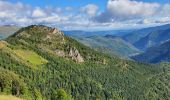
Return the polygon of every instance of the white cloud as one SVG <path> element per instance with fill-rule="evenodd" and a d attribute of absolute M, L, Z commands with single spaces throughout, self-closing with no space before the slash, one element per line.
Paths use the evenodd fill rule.
<path fill-rule="evenodd" d="M 170 22 L 170 17 L 164 17 L 157 19 L 156 23 L 166 23 Z"/>
<path fill-rule="evenodd" d="M 67 11 L 69 11 L 73 10 L 73 8 L 69 6 L 65 7 L 66 12 Z"/>
<path fill-rule="evenodd" d="M 89 4 L 85 6 L 80 9 L 80 11 L 85 13 L 89 15 L 90 16 L 94 16 L 96 13 L 98 9 L 98 6 L 97 6 L 93 4 Z"/>
<path fill-rule="evenodd" d="M 129 0 L 109 0 L 107 4 L 107 7 L 105 11 L 98 16 L 96 18 L 97 21 L 102 22 L 108 22 L 121 21 L 133 19 L 142 18 L 154 15 L 159 9 L 160 5 L 157 3 L 147 3 Z"/>
<path fill-rule="evenodd" d="M 99 8 L 97 5 L 93 4 L 89 4 L 82 7 L 77 8 L 71 7 L 68 6 L 63 8 L 61 7 L 57 7 L 47 6 L 43 8 L 37 7 L 33 7 L 29 5 L 18 2 L 19 3 L 12 3 L 8 1 L 10 0 L 0 0 L 0 25 L 6 25 L 8 24 L 24 26 L 34 24 L 42 24 L 46 25 L 55 26 L 64 29 L 96 29 L 110 28 L 120 27 L 135 26 L 143 24 L 146 25 L 154 23 L 166 23 L 170 22 L 170 4 L 165 4 L 151 3 L 141 2 L 133 0 L 108 0 L 108 2 L 106 6 L 106 10 L 103 12 L 99 12 Z"/>
<path fill-rule="evenodd" d="M 46 17 L 46 13 L 41 9 L 37 7 L 37 8 L 34 9 L 32 13 L 32 17 Z"/>
<path fill-rule="evenodd" d="M 170 4 L 166 4 L 162 6 L 159 14 L 161 16 L 170 16 Z"/>

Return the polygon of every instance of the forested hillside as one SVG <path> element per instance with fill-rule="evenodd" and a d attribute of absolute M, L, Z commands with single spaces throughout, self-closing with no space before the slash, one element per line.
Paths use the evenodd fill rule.
<path fill-rule="evenodd" d="M 125 41 L 119 37 L 111 35 L 107 35 L 105 36 L 94 36 L 81 38 L 77 38 L 77 40 L 85 45 L 95 49 L 101 52 L 118 56 L 122 58 L 126 58 L 126 59 L 131 55 L 138 53 L 140 53 L 140 50 L 139 50 L 129 43 Z"/>
<path fill-rule="evenodd" d="M 103 54 L 87 47 L 73 39 L 64 35 L 62 32 L 57 29 L 49 27 L 32 25 L 28 27 L 22 28 L 13 35 L 9 37 L 5 40 L 0 42 L 0 89 L 1 94 L 11 95 L 28 100 L 42 100 L 40 99 L 49 100 L 115 100 L 160 100 L 158 99 L 166 100 L 170 100 L 170 63 L 152 64 L 139 63 L 132 61 L 122 60 L 116 57 Z"/>

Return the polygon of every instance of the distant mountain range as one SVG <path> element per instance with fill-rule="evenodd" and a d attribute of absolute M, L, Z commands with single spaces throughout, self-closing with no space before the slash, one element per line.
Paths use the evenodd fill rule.
<path fill-rule="evenodd" d="M 145 28 L 133 31 L 123 36 L 122 38 L 126 41 L 132 44 L 134 44 L 142 38 L 148 35 L 149 33 L 154 32 L 160 30 L 165 30 L 170 29 L 170 24 L 165 24 L 167 25 L 164 25 L 152 27 Z"/>
<path fill-rule="evenodd" d="M 2 39 L 6 38 L 11 35 L 19 29 L 20 28 L 16 26 L 6 25 L 4 26 L 0 26 L 0 39 Z"/>
<path fill-rule="evenodd" d="M 66 35 L 76 38 L 81 38 L 93 36 L 103 36 L 107 35 L 122 36 L 128 34 L 130 32 L 135 31 L 133 30 L 113 30 L 99 31 L 88 31 L 76 30 L 72 30 L 70 31 L 63 31 Z"/>
<path fill-rule="evenodd" d="M 68 33 L 66 34 L 76 39 L 82 43 L 93 48 L 95 48 L 100 51 L 105 52 L 107 51 L 107 53 L 117 55 L 121 57 L 125 57 L 126 58 L 145 52 L 152 47 L 156 47 L 170 39 L 170 24 L 166 24 L 166 25 L 151 27 L 141 29 L 137 30 L 132 30 L 124 31 L 126 30 L 120 31 L 108 31 L 92 32 L 88 32 L 82 31 L 79 33 L 78 31 L 77 33 L 73 31 L 69 32 L 65 32 Z M 151 62 L 150 61 L 146 61 L 149 62 Z M 152 56 L 151 54 L 150 56 Z M 147 58 L 145 59 L 147 60 Z M 143 61 L 142 59 L 141 61 Z"/>
<path fill-rule="evenodd" d="M 154 31 L 150 33 L 146 36 L 142 38 L 138 41 L 134 43 L 134 46 L 141 50 L 147 50 L 147 48 L 154 47 L 152 46 L 158 45 L 170 39 L 170 28 L 166 30 L 160 30 Z"/>
<path fill-rule="evenodd" d="M 157 46 L 149 48 L 150 49 L 146 50 L 147 51 L 143 53 L 132 57 L 133 59 L 139 61 L 152 63 L 156 63 L 164 61 L 170 61 L 170 40 L 168 41 L 167 41 Z"/>

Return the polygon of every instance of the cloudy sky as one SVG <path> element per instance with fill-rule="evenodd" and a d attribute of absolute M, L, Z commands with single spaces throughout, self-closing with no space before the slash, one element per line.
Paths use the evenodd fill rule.
<path fill-rule="evenodd" d="M 33 24 L 42 24 L 57 27 L 64 30 L 100 30 L 109 29 L 136 28 L 150 26 L 170 23 L 170 0 L 0 0 L 0 25 L 12 25 L 25 26 Z"/>

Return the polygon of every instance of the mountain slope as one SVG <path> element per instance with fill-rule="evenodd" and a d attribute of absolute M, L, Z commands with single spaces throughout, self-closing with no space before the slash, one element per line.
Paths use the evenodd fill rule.
<path fill-rule="evenodd" d="M 23 28 L 18 31 L 13 35 L 9 37 L 4 41 L 0 41 L 0 66 L 2 73 L 0 76 L 0 83 L 1 93 L 12 94 L 12 95 L 26 99 L 34 100 L 34 99 L 57 100 L 73 100 L 71 99 L 80 100 L 92 100 L 99 99 L 103 100 L 112 99 L 120 100 L 125 99 L 135 100 L 140 99 L 169 99 L 170 97 L 169 83 L 170 81 L 169 76 L 170 67 L 168 63 L 166 64 L 155 65 L 140 63 L 129 61 L 123 60 L 116 57 L 111 57 L 107 55 L 93 50 L 87 47 L 73 39 L 66 36 L 60 31 L 57 29 L 44 26 L 38 26 L 35 25 Z M 6 85 L 1 85 L 5 82 L 10 83 Z M 36 60 L 41 63 L 36 63 L 32 60 Z M 7 81 L 3 81 L 4 78 Z M 11 81 L 12 78 L 15 81 Z M 5 88 L 5 91 L 2 90 Z"/>
<path fill-rule="evenodd" d="M 133 30 L 113 30 L 99 31 L 91 31 L 87 32 L 89 31 L 75 30 L 70 31 L 72 30 L 69 31 L 62 31 L 66 34 L 65 35 L 75 38 L 82 38 L 94 36 L 100 36 L 111 35 L 118 36 L 122 36 L 126 34 L 127 34 Z"/>
<path fill-rule="evenodd" d="M 138 41 L 142 38 L 143 38 L 149 34 L 149 33 L 160 30 L 165 30 L 170 29 L 170 24 L 166 24 L 166 25 L 157 26 L 153 27 L 145 28 L 131 32 L 128 34 L 122 37 L 124 40 L 132 44 L 133 44 Z"/>
<path fill-rule="evenodd" d="M 136 56 L 132 57 L 134 59 L 138 61 L 146 62 L 155 63 L 163 61 L 170 61 L 170 41 L 166 41 L 166 42 L 161 44 L 158 46 L 152 47 L 147 50 L 146 51 L 146 52 Z"/>
<path fill-rule="evenodd" d="M 170 39 L 170 29 L 166 29 L 168 30 L 162 30 L 154 31 L 149 34 L 146 36 L 142 38 L 138 41 L 134 43 L 134 46 L 142 50 L 146 50 L 148 48 L 153 46 L 158 45 Z"/>
<path fill-rule="evenodd" d="M 101 51 L 105 51 L 105 50 L 106 47 L 109 52 L 110 50 L 110 53 L 121 57 L 128 57 L 128 56 L 133 54 L 135 53 L 139 53 L 140 51 L 130 44 L 126 42 L 120 38 L 115 36 L 109 35 L 105 35 L 107 36 L 93 36 L 85 38 L 79 39 L 77 40 L 84 44 L 88 46 L 98 50 Z M 104 50 L 102 50 L 103 48 Z"/>

